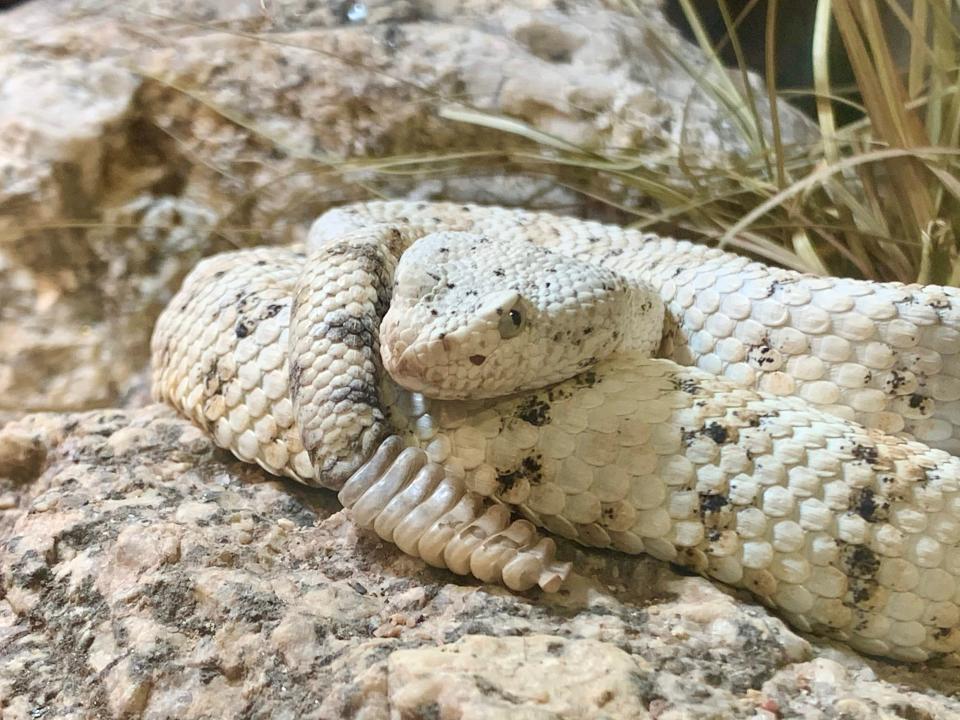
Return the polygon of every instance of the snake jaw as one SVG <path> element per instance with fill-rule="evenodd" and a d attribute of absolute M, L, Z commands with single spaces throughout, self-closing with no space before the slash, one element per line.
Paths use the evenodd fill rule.
<path fill-rule="evenodd" d="M 479 327 L 471 327 L 437 338 L 427 338 L 408 345 L 400 341 L 383 343 L 381 356 L 385 370 L 397 384 L 408 390 L 424 393 L 436 399 L 455 400 L 470 397 L 482 398 L 497 397 L 510 391 L 510 383 L 516 382 L 503 368 L 504 362 L 497 363 L 497 351 L 503 345 L 492 322 L 488 322 Z"/>
<path fill-rule="evenodd" d="M 505 342 L 498 328 L 504 315 L 521 302 L 521 295 L 515 288 L 486 294 L 478 300 L 474 297 L 461 297 L 444 270 L 431 266 L 432 270 L 398 265 L 397 284 L 391 304 L 381 324 L 381 358 L 385 369 L 396 382 L 407 389 L 424 393 L 439 399 L 461 399 L 467 396 L 496 397 L 512 391 L 517 379 L 510 367 L 512 358 L 502 358 L 500 363 L 487 363 Z"/>
<path fill-rule="evenodd" d="M 382 357 L 386 371 L 402 386 L 411 391 L 423 391 L 425 385 L 415 379 L 422 376 L 426 369 L 419 356 L 416 347 L 403 347 L 398 345 L 391 348 L 383 347 L 382 352 Z"/>

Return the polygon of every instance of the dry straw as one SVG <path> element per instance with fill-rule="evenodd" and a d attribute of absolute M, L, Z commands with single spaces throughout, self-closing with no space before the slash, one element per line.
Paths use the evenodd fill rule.
<path fill-rule="evenodd" d="M 276 171 L 236 200 L 237 212 L 222 216 L 218 231 L 240 245 L 271 234 L 271 229 L 244 227 L 244 211 L 251 199 L 305 173 L 335 184 L 358 186 L 360 193 L 378 197 L 382 178 L 497 174 L 505 168 L 552 179 L 633 216 L 637 227 L 696 237 L 801 271 L 876 279 L 957 285 L 960 281 L 960 33 L 960 0 L 915 0 L 904 7 L 899 0 L 818 0 L 810 55 L 814 69 L 814 88 L 784 91 L 775 87 L 777 0 L 768 0 L 764 10 L 753 0 L 735 18 L 724 0 L 716 0 L 728 34 L 714 45 L 691 0 L 678 0 L 707 61 L 697 68 L 665 43 L 660 49 L 693 76 L 700 91 L 714 98 L 725 120 L 740 133 L 750 153 L 723 163 L 700 164 L 681 144 L 658 151 L 632 148 L 584 149 L 517 119 L 481 111 L 454 98 L 438 96 L 398 77 L 395 81 L 411 88 L 416 101 L 434 106 L 441 120 L 469 124 L 502 140 L 481 145 L 497 150 L 431 151 L 371 158 L 336 158 L 294 145 L 255 121 L 216 105 L 199 85 L 188 87 L 136 68 L 249 132 L 299 164 Z M 778 119 L 785 97 L 808 93 L 815 97 L 819 133 L 805 147 L 785 146 Z M 766 12 L 765 52 L 766 84 L 751 82 L 736 29 L 747 13 Z M 325 51 L 262 34 L 212 27 L 188 20 L 150 15 L 155 21 L 231 33 L 254 42 L 270 43 L 330 55 Z M 830 39 L 838 34 L 855 76 L 855 88 L 836 87 L 831 81 Z M 17 235 L 55 228 L 99 226 L 87 218 L 15 229 Z M 839 105 L 853 106 L 862 112 L 862 119 L 841 125 L 835 111 Z M 728 43 L 739 66 L 732 72 L 723 68 L 719 53 Z M 336 58 L 359 72 L 383 73 L 356 60 Z M 290 196 L 288 211 L 317 200 L 314 192 L 310 198 Z M 906 51 L 893 53 L 893 37 L 906 38 Z M 631 12 L 630 0 L 620 0 L 620 6 Z M 176 137 L 183 146 L 199 141 Z M 209 163 L 198 152 L 196 162 Z M 215 169 L 227 177 L 230 169 Z"/>

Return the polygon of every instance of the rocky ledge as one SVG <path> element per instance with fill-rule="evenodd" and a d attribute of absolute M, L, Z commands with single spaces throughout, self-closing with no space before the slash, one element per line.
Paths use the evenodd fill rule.
<path fill-rule="evenodd" d="M 814 638 L 801 638 L 762 606 L 656 561 L 562 546 L 580 575 L 556 595 L 512 593 L 430 568 L 356 529 L 330 493 L 279 480 L 216 449 L 200 431 L 159 405 L 139 409 L 32 415 L 6 425 L 0 432 L 0 533 L 7 537 L 0 559 L 0 716 L 6 720 L 97 717 L 220 718 L 596 718 L 908 718 L 919 720 L 960 717 L 956 669 L 899 665 L 873 660 Z"/>

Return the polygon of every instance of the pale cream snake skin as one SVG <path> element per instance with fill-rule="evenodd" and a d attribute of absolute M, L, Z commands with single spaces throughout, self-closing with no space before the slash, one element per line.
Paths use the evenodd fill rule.
<path fill-rule="evenodd" d="M 306 248 L 259 248 L 218 255 L 199 263 L 157 322 L 152 345 L 154 395 L 177 408 L 238 457 L 305 483 L 334 487 L 357 522 L 427 562 L 518 588 L 557 589 L 570 569 L 553 559 L 553 543 L 537 536 L 534 525 L 585 544 L 653 555 L 754 593 L 798 628 L 835 637 L 866 653 L 912 661 L 960 658 L 960 462 L 952 455 L 960 446 L 960 295 L 953 288 L 877 283 L 800 275 L 692 243 L 544 213 L 442 203 L 372 202 L 334 209 L 315 222 Z M 378 329 L 390 303 L 398 256 L 402 274 L 423 270 L 407 256 L 431 242 L 453 248 L 489 237 L 505 248 L 531 242 L 562 255 L 558 268 L 587 262 L 602 269 L 568 286 L 592 299 L 604 344 L 620 350 L 585 363 L 585 372 L 540 389 L 527 377 L 519 394 L 475 400 L 441 400 L 403 389 L 381 368 Z M 423 357 L 386 342 L 383 357 L 417 387 L 450 334 Z M 615 330 L 619 285 L 590 296 L 585 286 L 606 272 L 626 279 L 628 315 L 641 314 L 643 331 Z M 469 362 L 503 376 L 494 361 L 505 349 Z M 550 339 L 559 363 L 569 342 L 569 334 Z M 663 342 L 651 360 L 650 328 Z M 545 359 L 532 355 L 517 361 L 546 368 Z M 645 285 L 657 291 L 638 304 Z M 463 251 L 486 257 L 476 243 Z M 656 316 L 662 303 L 666 311 L 662 329 Z M 490 283 L 511 282 L 498 272 Z"/>

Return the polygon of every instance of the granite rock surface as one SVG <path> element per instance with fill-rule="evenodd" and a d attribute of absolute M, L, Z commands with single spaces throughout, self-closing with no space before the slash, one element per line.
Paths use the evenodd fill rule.
<path fill-rule="evenodd" d="M 355 529 L 331 493 L 276 479 L 217 450 L 201 432 L 160 405 L 140 409 L 30 415 L 0 430 L 0 536 L 0 712 L 4 720 L 107 717 L 182 718 L 557 718 L 765 718 L 916 718 L 945 720 L 960 716 L 956 668 L 913 667 L 876 661 L 814 638 L 801 638 L 760 605 L 653 560 L 562 546 L 580 576 L 558 594 L 516 594 L 436 570 Z"/>

